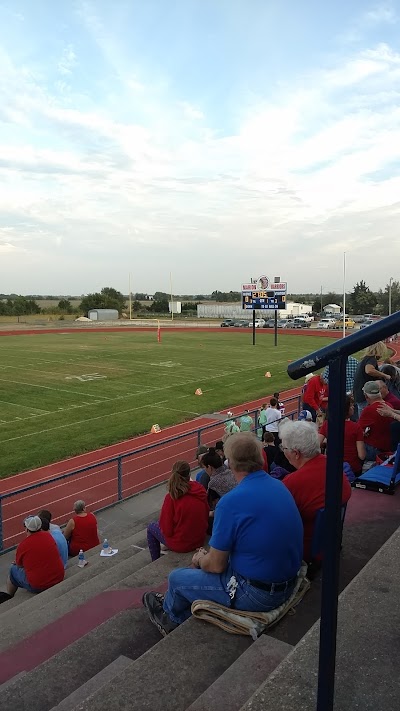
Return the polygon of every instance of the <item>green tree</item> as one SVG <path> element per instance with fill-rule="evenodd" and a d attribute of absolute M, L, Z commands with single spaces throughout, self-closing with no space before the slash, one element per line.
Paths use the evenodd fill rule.
<path fill-rule="evenodd" d="M 87 313 L 92 309 L 117 309 L 120 315 L 126 308 L 126 300 L 122 293 L 110 287 L 106 287 L 101 290 L 101 292 L 91 293 L 85 296 L 82 300 L 80 306 L 80 312 Z"/>
<path fill-rule="evenodd" d="M 158 291 L 156 291 L 153 296 L 153 300 L 156 301 L 169 301 L 171 297 L 171 295 L 164 292 Z"/>
<path fill-rule="evenodd" d="M 349 296 L 347 306 L 347 312 L 354 314 L 363 314 L 372 312 L 377 303 L 377 297 L 375 293 L 371 292 L 365 281 L 362 280 L 355 285 L 352 292 Z"/>
<path fill-rule="evenodd" d="M 388 283 L 382 292 L 381 288 L 377 294 L 377 309 L 380 314 L 384 315 L 388 315 L 389 311 L 389 294 L 390 288 Z M 391 287 L 391 312 L 393 313 L 400 310 L 400 281 L 393 281 Z"/>
<path fill-rule="evenodd" d="M 70 300 L 66 299 L 61 299 L 58 304 L 58 308 L 61 312 L 68 313 L 72 313 L 73 308 L 71 303 Z"/>
<path fill-rule="evenodd" d="M 168 313 L 169 311 L 169 304 L 168 299 L 163 299 L 159 300 L 154 300 L 150 307 L 149 306 L 149 311 L 155 313 Z"/>
<path fill-rule="evenodd" d="M 14 301 L 12 307 L 12 314 L 17 316 L 33 314 L 37 314 L 41 312 L 41 309 L 33 299 L 28 299 L 23 296 L 17 296 Z"/>

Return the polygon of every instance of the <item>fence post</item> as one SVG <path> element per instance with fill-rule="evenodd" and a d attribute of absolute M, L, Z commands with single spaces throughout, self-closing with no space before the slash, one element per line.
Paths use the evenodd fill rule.
<path fill-rule="evenodd" d="M 298 396 L 298 417 L 299 415 L 301 410 L 301 406 L 302 398 L 301 394 L 299 395 Z"/>
<path fill-rule="evenodd" d="M 199 428 L 197 432 L 197 446 L 199 447 L 201 444 L 201 429 Z"/>
<path fill-rule="evenodd" d="M 2 496 L 0 496 L 0 552 L 4 551 L 3 550 L 3 528 L 2 509 Z"/>
<path fill-rule="evenodd" d="M 122 501 L 123 497 L 122 482 L 122 458 L 120 455 L 118 458 L 117 468 L 118 474 L 118 501 Z"/>
<path fill-rule="evenodd" d="M 256 409 L 254 415 L 254 421 L 255 433 L 258 438 L 258 433 L 257 435 L 258 429 L 258 425 L 259 411 L 260 410 Z"/>

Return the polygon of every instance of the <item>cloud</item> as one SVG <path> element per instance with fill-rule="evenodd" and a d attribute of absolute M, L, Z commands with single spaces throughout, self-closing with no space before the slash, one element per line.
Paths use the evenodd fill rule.
<path fill-rule="evenodd" d="M 397 15 L 393 7 L 392 3 L 385 3 L 383 4 L 379 4 L 364 13 L 363 21 L 372 25 L 375 26 L 378 24 L 395 24 L 398 20 Z"/>
<path fill-rule="evenodd" d="M 259 264 L 285 276 L 292 291 L 319 289 L 319 264 L 329 263 L 329 288 L 338 288 L 334 270 L 340 272 L 340 254 L 347 249 L 349 279 L 365 278 L 374 289 L 385 284 L 386 260 L 376 263 L 375 252 L 389 247 L 392 261 L 400 260 L 400 243 L 393 241 L 393 226 L 398 220 L 400 209 L 400 137 L 400 55 L 390 41 L 367 42 L 362 48 L 343 51 L 284 76 L 278 85 L 262 86 L 249 97 L 231 90 L 234 112 L 228 118 L 226 105 L 221 105 L 217 116 L 202 92 L 194 90 L 192 79 L 179 87 L 162 81 L 156 71 L 152 83 L 146 82 L 136 56 L 129 58 L 126 41 L 119 41 L 89 2 L 81 2 L 79 16 L 87 33 L 64 44 L 53 76 L 45 60 L 45 68 L 28 67 L 3 49 L 0 83 L 0 120 L 2 128 L 0 150 L 0 250 L 12 260 L 19 250 L 17 277 L 8 276 L 10 291 L 81 292 L 94 288 L 93 279 L 123 287 L 121 273 L 127 264 L 137 272 L 137 290 L 167 288 L 165 274 L 173 269 L 184 293 L 234 287 Z M 106 65 L 101 72 L 81 56 L 83 46 L 88 46 L 93 39 Z M 60 73 L 67 83 L 62 91 L 53 92 Z"/>

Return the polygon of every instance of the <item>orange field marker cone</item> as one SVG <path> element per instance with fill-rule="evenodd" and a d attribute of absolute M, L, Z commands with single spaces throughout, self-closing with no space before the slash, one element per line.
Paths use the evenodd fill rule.
<path fill-rule="evenodd" d="M 199 388 L 197 388 L 194 394 L 200 396 L 198 395 L 202 395 L 203 394 L 201 389 Z"/>
<path fill-rule="evenodd" d="M 267 378 L 271 378 L 271 374 L 268 370 L 265 374 L 266 379 Z"/>
<path fill-rule="evenodd" d="M 150 433 L 157 433 L 161 432 L 161 428 L 160 428 L 159 424 L 153 424 L 153 426 L 151 428 Z"/>

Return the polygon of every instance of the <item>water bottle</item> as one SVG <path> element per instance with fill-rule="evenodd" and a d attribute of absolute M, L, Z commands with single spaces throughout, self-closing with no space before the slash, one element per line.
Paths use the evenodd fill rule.
<path fill-rule="evenodd" d="M 109 551 L 109 544 L 107 539 L 104 539 L 103 545 L 103 549 L 104 553 L 108 553 Z"/>
<path fill-rule="evenodd" d="M 79 552 L 78 557 L 78 566 L 80 567 L 84 567 L 86 564 L 85 556 L 83 551 L 82 548 Z"/>

